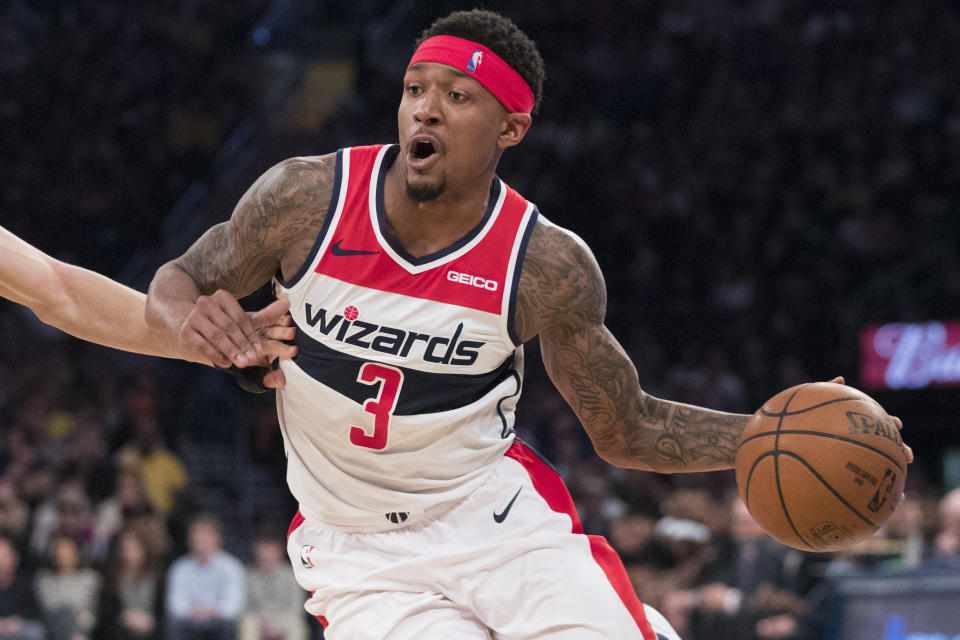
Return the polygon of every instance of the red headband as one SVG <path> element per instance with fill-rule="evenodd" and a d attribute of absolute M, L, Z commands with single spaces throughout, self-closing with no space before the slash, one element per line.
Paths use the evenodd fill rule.
<path fill-rule="evenodd" d="M 470 40 L 452 36 L 441 35 L 429 38 L 419 45 L 407 68 L 420 62 L 435 62 L 445 64 L 467 73 L 487 89 L 511 112 L 531 113 L 535 102 L 533 92 L 529 86 L 516 71 L 492 51 L 486 47 Z"/>

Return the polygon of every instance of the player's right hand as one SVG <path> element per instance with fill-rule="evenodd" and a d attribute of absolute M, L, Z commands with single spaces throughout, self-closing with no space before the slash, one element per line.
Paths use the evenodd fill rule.
<path fill-rule="evenodd" d="M 240 368 L 267 362 L 284 353 L 282 348 L 277 347 L 274 340 L 263 340 L 260 331 L 279 323 L 290 307 L 288 301 L 278 301 L 257 312 L 250 314 L 244 311 L 234 296 L 223 290 L 219 290 L 211 295 L 199 297 L 181 326 L 179 336 L 182 351 L 201 354 L 216 366 L 226 368 L 234 365 Z"/>
<path fill-rule="evenodd" d="M 295 329 L 289 312 L 289 301 L 278 300 L 260 310 L 252 312 L 246 312 L 249 320 L 256 328 L 257 333 L 261 338 L 261 347 L 257 355 L 257 365 L 269 367 L 271 363 L 278 358 L 292 358 L 297 354 L 298 348 L 286 342 L 292 340 L 295 336 Z M 266 385 L 270 387 L 282 387 L 282 385 Z"/>

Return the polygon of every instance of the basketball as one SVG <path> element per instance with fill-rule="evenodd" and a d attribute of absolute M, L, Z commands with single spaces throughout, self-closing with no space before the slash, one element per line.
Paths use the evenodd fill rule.
<path fill-rule="evenodd" d="M 818 382 L 795 386 L 779 393 L 765 403 L 752 417 L 742 435 L 735 460 L 736 480 L 740 495 L 754 519 L 774 538 L 785 545 L 807 551 L 827 552 L 847 548 L 875 532 L 892 514 L 905 482 L 907 462 L 899 430 L 881 405 L 867 395 L 849 386 L 828 382 Z"/>

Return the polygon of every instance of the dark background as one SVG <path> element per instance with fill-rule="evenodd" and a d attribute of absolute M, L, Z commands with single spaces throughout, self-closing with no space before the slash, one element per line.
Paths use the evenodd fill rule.
<path fill-rule="evenodd" d="M 842 376 L 857 385 L 859 330 L 891 321 L 960 320 L 960 235 L 957 230 L 960 165 L 960 2 L 634 1 L 483 3 L 510 16 L 537 42 L 548 68 L 544 103 L 525 142 L 504 155 L 499 174 L 552 220 L 584 237 L 602 266 L 609 292 L 608 324 L 637 365 L 642 386 L 655 395 L 731 411 L 752 412 L 774 393 L 793 384 Z M 121 2 L 11 1 L 0 5 L 0 224 L 51 254 L 145 290 L 156 267 L 182 252 L 205 228 L 225 218 L 255 176 L 286 156 L 329 153 L 343 146 L 394 141 L 401 75 L 417 33 L 449 9 L 472 6 L 453 2 L 327 2 L 248 0 Z M 0 301 L 0 475 L 24 439 L 37 459 L 61 472 L 70 460 L 70 425 L 93 423 L 107 458 L 129 439 L 135 397 L 150 396 L 167 442 L 192 474 L 181 516 L 212 509 L 233 526 L 228 546 L 242 556 L 257 527 L 289 517 L 295 507 L 284 491 L 282 449 L 270 398 L 243 395 L 226 376 L 203 367 L 121 354 L 73 340 L 43 326 L 17 305 Z M 604 532 L 610 514 L 590 501 L 612 497 L 634 509 L 651 513 L 669 491 L 699 486 L 718 498 L 732 486 L 732 473 L 668 477 L 615 471 L 597 462 L 587 439 L 542 372 L 533 344 L 518 431 L 556 462 L 585 507 L 587 525 Z M 960 445 L 957 389 L 874 392 L 890 413 L 900 416 L 917 457 L 909 481 L 911 490 L 934 497 L 943 491 L 942 454 Z"/>

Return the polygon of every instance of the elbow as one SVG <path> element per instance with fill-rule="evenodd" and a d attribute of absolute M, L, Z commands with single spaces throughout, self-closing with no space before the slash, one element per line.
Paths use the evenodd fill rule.
<path fill-rule="evenodd" d="M 663 474 L 675 473 L 682 470 L 660 459 L 654 450 L 627 451 L 622 447 L 599 447 L 595 446 L 595 450 L 598 456 L 610 465 L 620 468 L 645 471 Z"/>
<path fill-rule="evenodd" d="M 607 463 L 615 467 L 626 469 L 661 472 L 650 464 L 651 461 L 642 456 L 632 455 L 627 452 L 622 448 L 618 447 L 597 447 L 595 444 L 595 450 L 598 456 Z"/>
<path fill-rule="evenodd" d="M 599 457 L 608 464 L 615 467 L 623 469 L 629 469 L 636 468 L 636 465 L 631 463 L 631 461 L 625 456 L 610 452 L 604 452 L 602 453 L 598 452 Z"/>

